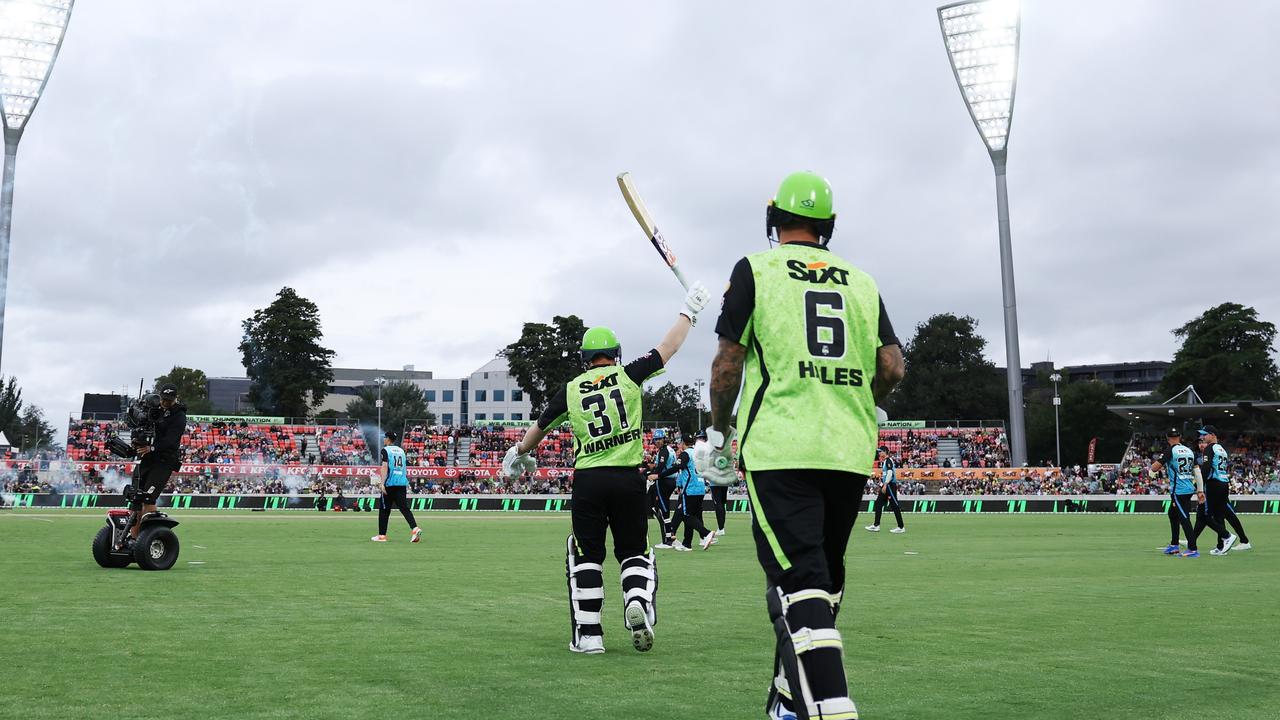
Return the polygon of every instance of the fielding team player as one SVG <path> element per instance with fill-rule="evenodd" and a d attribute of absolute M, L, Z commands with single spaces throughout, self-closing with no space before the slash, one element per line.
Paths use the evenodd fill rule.
<path fill-rule="evenodd" d="M 387 431 L 384 436 L 379 475 L 382 494 L 379 511 L 379 533 L 370 539 L 375 542 L 387 542 L 387 532 L 389 519 L 393 506 L 398 508 L 411 529 L 410 542 L 419 543 L 422 532 L 411 511 L 407 495 L 408 489 L 407 465 L 405 452 L 397 445 L 398 436 L 393 431 Z"/>
<path fill-rule="evenodd" d="M 674 456 L 667 443 L 665 429 L 656 429 L 652 436 L 657 448 L 651 473 L 647 479 L 653 482 L 649 489 L 649 496 L 652 512 L 659 525 L 660 535 L 660 542 L 655 545 L 655 549 L 672 549 L 674 538 L 674 529 L 670 523 L 669 515 L 672 495 L 675 490 L 675 476 L 662 474 L 674 464 Z"/>
<path fill-rule="evenodd" d="M 775 662 L 766 707 L 770 719 L 856 720 L 859 714 L 849 694 L 843 663 L 843 645 L 835 624 L 845 582 L 844 555 L 878 446 L 876 406 L 904 376 L 904 360 L 874 279 L 826 249 L 835 222 L 830 185 L 819 175 L 801 171 L 785 178 L 767 212 L 767 233 L 781 245 L 743 258 L 734 267 L 717 326 L 719 349 L 712 367 L 711 394 L 713 425 L 707 436 L 712 449 L 707 476 L 717 486 L 735 483 L 733 443 L 736 432 L 729 423 L 746 370 L 738 417 L 743 419 L 739 452 L 752 508 L 753 534 L 767 583 L 767 608 L 776 633 Z"/>
<path fill-rule="evenodd" d="M 881 472 L 881 486 L 874 503 L 874 522 L 864 529 L 873 532 L 879 532 L 882 512 L 886 504 L 891 505 L 898 525 L 889 532 L 900 534 L 905 532 L 905 528 L 898 498 L 898 489 L 896 483 L 896 464 L 886 448 L 882 446 L 879 450 L 879 460 Z"/>
<path fill-rule="evenodd" d="M 696 530 L 701 540 L 700 546 L 705 552 L 715 541 L 715 534 L 706 527 L 702 517 L 703 505 L 706 493 L 706 485 L 698 472 L 688 437 L 683 435 L 679 442 L 675 464 L 665 472 L 675 476 L 679 499 L 677 515 L 671 526 L 671 533 L 676 534 L 679 523 L 684 522 L 684 543 L 674 542 L 672 547 L 678 551 L 691 551 L 692 535 Z"/>
<path fill-rule="evenodd" d="M 587 370 L 554 392 L 546 409 L 518 444 L 508 450 L 503 462 L 504 472 L 510 479 L 537 468 L 529 454 L 541 442 L 549 428 L 559 425 L 568 415 L 575 440 L 575 466 L 571 499 L 572 533 L 566 541 L 566 563 L 572 627 L 570 651 L 595 654 L 604 652 L 601 613 L 604 595 L 602 568 L 606 553 L 605 530 L 612 529 L 615 556 L 621 566 L 625 626 L 631 634 L 634 647 L 643 653 L 652 647 L 657 585 L 656 565 L 646 537 L 649 507 L 645 476 L 639 471 L 643 458 L 642 383 L 660 373 L 683 344 L 694 321 L 710 297 L 704 285 L 696 282 L 687 292 L 679 317 L 656 348 L 622 367 L 620 344 L 612 331 L 603 327 L 590 328 L 584 335 L 580 351 Z"/>
<path fill-rule="evenodd" d="M 1197 496 L 1199 503 L 1205 503 L 1201 472 L 1195 461 L 1195 454 L 1181 442 L 1181 430 L 1172 427 L 1167 434 L 1168 449 L 1151 465 L 1150 476 L 1154 478 L 1164 471 L 1169 479 L 1171 500 L 1168 514 L 1171 530 L 1171 542 L 1161 551 L 1167 555 L 1179 554 L 1179 529 L 1186 533 L 1188 548 L 1181 556 L 1193 558 L 1200 556 L 1197 547 L 1197 534 L 1190 520 L 1190 502 L 1193 495 Z M 1205 523 L 1221 536 L 1226 535 L 1221 523 L 1206 514 Z"/>
<path fill-rule="evenodd" d="M 1208 524 L 1203 516 L 1206 511 L 1221 524 L 1228 522 L 1237 533 L 1224 538 L 1220 534 L 1216 549 L 1210 551 L 1210 555 L 1226 555 L 1234 546 L 1241 550 L 1252 549 L 1248 537 L 1239 518 L 1230 503 L 1230 477 L 1227 469 L 1229 454 L 1218 442 L 1216 430 L 1213 426 L 1205 426 L 1199 430 L 1201 456 L 1200 465 L 1205 487 L 1206 502 L 1197 507 L 1196 533 L 1200 532 Z"/>

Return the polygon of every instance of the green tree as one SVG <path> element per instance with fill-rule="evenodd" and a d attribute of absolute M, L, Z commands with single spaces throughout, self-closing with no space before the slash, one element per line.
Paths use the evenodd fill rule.
<path fill-rule="evenodd" d="M 318 307 L 313 302 L 300 296 L 291 288 L 283 287 L 268 307 L 258 310 L 242 323 L 243 337 L 239 347 L 247 375 L 252 382 L 248 398 L 263 414 L 303 418 L 322 403 L 333 376 L 330 364 L 335 353 L 321 345 L 322 333 Z"/>
<path fill-rule="evenodd" d="M 645 421 L 660 421 L 677 423 L 682 433 L 692 433 L 699 429 L 699 393 L 693 385 L 678 385 L 668 382 L 658 388 L 645 388 L 643 398 Z M 703 423 L 709 423 L 709 413 L 703 413 Z"/>
<path fill-rule="evenodd" d="M 390 381 L 382 389 L 383 406 L 381 415 L 383 431 L 389 430 L 401 434 L 406 420 L 412 419 L 426 419 L 429 425 L 435 422 L 434 414 L 430 412 L 423 391 L 411 382 L 405 381 Z M 357 397 L 351 400 L 346 407 L 347 416 L 358 421 L 361 425 L 376 426 L 378 415 L 376 404 L 378 397 L 378 387 L 360 387 Z M 376 443 L 370 447 L 377 447 Z"/>
<path fill-rule="evenodd" d="M 0 431 L 5 432 L 7 437 L 13 429 L 20 424 L 23 404 L 22 399 L 22 389 L 18 386 L 16 377 L 11 376 L 0 384 Z M 16 442 L 11 437 L 10 442 Z"/>
<path fill-rule="evenodd" d="M 12 445 L 26 450 L 54 446 L 55 429 L 47 422 L 41 409 L 35 406 L 25 404 L 22 399 L 22 391 L 15 377 L 10 376 L 6 381 L 0 380 L 0 429 Z"/>
<path fill-rule="evenodd" d="M 580 351 L 581 340 L 586 330 L 584 322 L 575 315 L 553 317 L 552 325 L 525 322 L 520 338 L 499 351 L 499 355 L 507 359 L 511 374 L 528 396 L 535 416 L 543 410 L 552 389 L 567 382 L 581 372 Z"/>
<path fill-rule="evenodd" d="M 1207 402 L 1224 402 L 1236 400 L 1275 400 L 1280 386 L 1280 374 L 1272 357 L 1277 331 L 1273 323 L 1262 321 L 1254 308 L 1232 303 L 1224 303 L 1205 311 L 1202 315 L 1172 331 L 1182 342 L 1157 392 L 1162 399 L 1182 391 L 1187 385 L 1194 385 L 1201 398 Z"/>
<path fill-rule="evenodd" d="M 168 382 L 172 383 L 177 387 L 179 399 L 187 406 L 189 414 L 212 414 L 212 405 L 207 396 L 207 375 L 199 369 L 188 368 L 175 365 L 168 373 L 155 378 L 153 387 L 157 388 L 163 383 Z"/>
<path fill-rule="evenodd" d="M 982 356 L 987 341 L 977 334 L 977 320 L 947 313 L 935 315 L 917 326 L 913 337 L 903 348 L 906 365 L 906 378 L 888 400 L 886 409 L 894 419 L 998 419 L 1007 416 L 1006 397 L 1002 379 L 997 373 L 993 364 Z"/>
<path fill-rule="evenodd" d="M 1099 381 L 1084 381 L 1060 385 L 1061 404 L 1059 410 L 1062 461 L 1063 465 L 1084 465 L 1088 458 L 1088 446 L 1093 437 L 1098 439 L 1095 455 L 1096 462 L 1119 461 L 1132 433 L 1128 423 L 1121 417 L 1107 410 L 1108 405 L 1125 404 L 1125 399 L 1117 396 L 1113 386 Z M 1056 450 L 1052 384 L 1047 381 L 1047 373 L 1040 384 L 1040 389 L 1025 396 L 1026 406 L 1028 461 L 1035 466 L 1055 460 Z"/>
<path fill-rule="evenodd" d="M 21 447 L 25 451 L 55 447 L 55 428 L 47 422 L 41 409 L 31 405 L 26 405 L 18 424 L 12 431 L 5 431 L 11 443 Z"/>

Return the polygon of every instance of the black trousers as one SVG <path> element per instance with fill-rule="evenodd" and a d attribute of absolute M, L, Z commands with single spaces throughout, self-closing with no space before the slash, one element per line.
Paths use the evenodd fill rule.
<path fill-rule="evenodd" d="M 703 495 L 686 495 L 682 496 L 682 510 L 685 525 L 683 538 L 683 542 L 686 547 L 691 547 L 693 533 L 697 531 L 699 538 L 705 538 L 711 531 L 705 526 L 702 516 L 702 511 L 704 499 Z"/>
<path fill-rule="evenodd" d="M 1218 537 L 1217 548 L 1221 549 L 1225 541 L 1229 536 L 1224 523 L 1228 517 L 1232 519 L 1235 527 L 1240 528 L 1239 521 L 1234 512 L 1229 505 L 1229 487 L 1228 483 L 1215 480 L 1205 480 L 1205 487 L 1206 502 L 1197 507 L 1196 522 L 1194 530 L 1197 536 L 1207 527 L 1215 531 Z M 1241 528 L 1240 536 L 1247 538 L 1243 533 Z M 1246 538 L 1241 542 L 1247 542 Z"/>
<path fill-rule="evenodd" d="M 573 480 L 571 522 L 578 556 L 583 562 L 602 563 L 606 555 L 606 530 L 612 530 L 615 557 L 619 561 L 638 555 L 644 555 L 648 549 L 647 532 L 648 506 L 644 476 L 635 468 L 593 468 L 575 471 Z"/>
<path fill-rule="evenodd" d="M 411 510 L 407 494 L 408 486 L 386 486 L 380 502 L 379 515 L 379 535 L 386 535 L 392 507 L 398 507 L 402 515 L 411 528 L 416 528 L 417 524 Z"/>
<path fill-rule="evenodd" d="M 765 573 L 768 585 L 789 595 L 800 590 L 816 589 L 835 594 L 842 592 L 845 584 L 844 557 L 851 531 L 855 525 L 868 477 L 851 473 L 817 470 L 751 471 L 746 474 L 753 519 L 753 532 L 759 561 Z M 817 698 L 847 697 L 848 691 L 840 650 L 824 650 L 805 652 L 803 662 L 810 686 Z M 811 628 L 835 628 L 835 612 L 819 601 L 795 606 L 787 613 L 788 623 Z"/>
<path fill-rule="evenodd" d="M 1179 541 L 1179 529 L 1186 534 L 1188 545 L 1188 550 L 1193 551 L 1197 550 L 1196 534 L 1190 518 L 1190 506 L 1194 493 L 1180 495 L 1172 494 L 1168 514 L 1171 530 L 1171 540 L 1170 545 L 1177 545 Z"/>
<path fill-rule="evenodd" d="M 728 486 L 712 486 L 711 491 L 711 496 L 714 504 L 717 526 L 717 530 L 724 530 L 727 510 Z"/>
<path fill-rule="evenodd" d="M 904 527 L 900 505 L 897 496 L 896 484 L 892 483 L 887 483 L 882 489 L 875 500 L 874 507 L 875 516 L 874 521 L 874 525 L 879 526 L 882 516 L 882 512 L 886 505 L 891 507 L 895 516 L 898 528 Z"/>
<path fill-rule="evenodd" d="M 132 484 L 134 488 L 134 495 L 130 506 L 135 510 L 141 510 L 144 505 L 155 505 L 165 489 L 174 469 L 171 464 L 160 459 L 153 459 L 153 454 L 148 454 L 136 466 L 132 474 Z"/>
<path fill-rule="evenodd" d="M 670 492 L 667 488 L 666 481 L 659 479 L 650 486 L 648 493 L 650 506 L 653 517 L 657 520 L 661 534 L 660 539 L 664 542 L 673 536 L 673 530 L 667 517 L 670 507 Z"/>

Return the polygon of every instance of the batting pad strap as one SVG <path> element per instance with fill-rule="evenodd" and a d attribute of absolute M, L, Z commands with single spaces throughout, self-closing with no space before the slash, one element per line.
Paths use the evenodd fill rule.
<path fill-rule="evenodd" d="M 790 686 L 784 674 L 780 673 L 774 678 L 774 687 L 777 691 L 777 692 L 788 700 L 792 700 L 793 698 L 790 688 Z"/>
<path fill-rule="evenodd" d="M 641 577 L 650 582 L 653 581 L 655 576 L 653 571 L 649 566 L 641 567 L 634 566 L 625 568 L 621 571 L 620 578 L 623 581 L 632 577 Z"/>
<path fill-rule="evenodd" d="M 588 600 L 604 600 L 604 587 L 587 588 L 575 587 L 571 593 L 571 599 L 575 601 Z"/>
<path fill-rule="evenodd" d="M 575 610 L 574 615 L 575 621 L 580 625 L 597 625 L 601 624 L 601 611 L 587 611 Z"/>
<path fill-rule="evenodd" d="M 796 655 L 800 655 L 810 651 L 829 648 L 843 651 L 843 646 L 841 636 L 838 630 L 830 628 L 811 629 L 806 627 L 790 634 Z"/>
<path fill-rule="evenodd" d="M 817 720 L 859 720 L 857 708 L 853 701 L 847 697 L 839 697 L 817 701 L 807 706 L 810 718 Z"/>
<path fill-rule="evenodd" d="M 624 603 L 627 603 L 634 599 L 638 598 L 651 603 L 653 599 L 651 590 L 647 588 L 633 588 L 625 592 Z"/>
<path fill-rule="evenodd" d="M 601 564 L 597 563 L 574 563 L 572 566 L 572 573 L 576 575 L 582 572 L 591 571 L 602 572 L 603 568 Z"/>
<path fill-rule="evenodd" d="M 798 603 L 811 600 L 819 600 L 827 603 L 833 607 L 839 603 L 842 594 L 832 594 L 820 589 L 803 589 L 788 595 L 782 595 L 783 608 L 784 612 L 792 606 Z"/>

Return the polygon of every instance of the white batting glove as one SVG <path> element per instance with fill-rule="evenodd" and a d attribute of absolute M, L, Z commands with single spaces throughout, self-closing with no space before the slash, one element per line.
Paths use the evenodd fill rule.
<path fill-rule="evenodd" d="M 706 306 L 710 299 L 710 295 L 709 291 L 704 284 L 699 281 L 695 281 L 690 287 L 684 299 L 684 303 L 680 313 L 689 318 L 692 324 L 696 324 L 698 315 Z"/>
<path fill-rule="evenodd" d="M 512 446 L 505 455 L 502 464 L 502 471 L 505 478 L 509 480 L 518 479 L 523 473 L 533 473 L 536 469 L 536 461 L 527 453 L 520 453 L 517 446 Z"/>
<path fill-rule="evenodd" d="M 733 446 L 736 436 L 736 429 L 731 426 L 727 435 L 713 428 L 707 429 L 707 441 L 710 448 L 706 470 L 701 476 L 712 485 L 721 486 L 730 486 L 738 482 L 737 467 L 737 458 Z"/>

